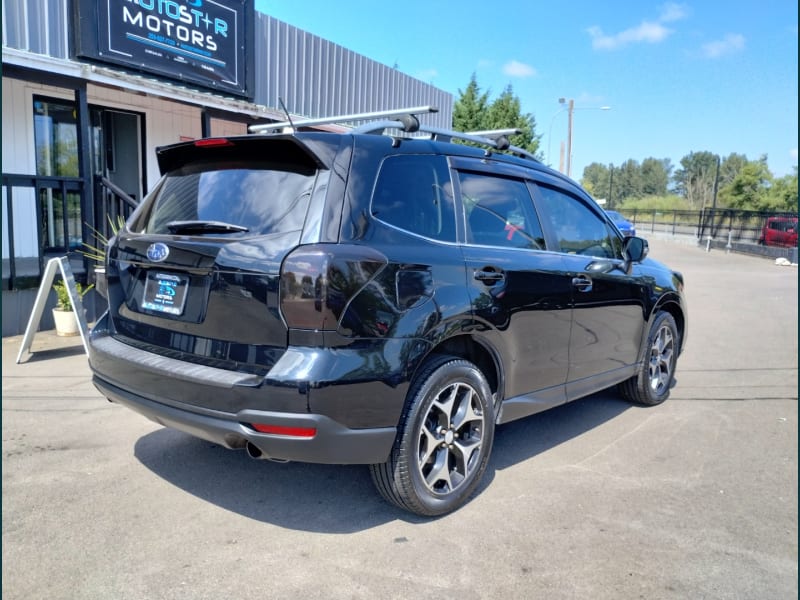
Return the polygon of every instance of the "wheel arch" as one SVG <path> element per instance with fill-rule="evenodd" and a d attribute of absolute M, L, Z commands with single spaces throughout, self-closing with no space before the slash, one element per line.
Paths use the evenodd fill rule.
<path fill-rule="evenodd" d="M 657 304 L 654 309 L 649 320 L 648 328 L 655 318 L 659 311 L 663 311 L 669 313 L 674 319 L 678 329 L 679 339 L 679 354 L 684 350 L 686 338 L 686 317 L 682 306 L 674 299 L 669 298 Z"/>
<path fill-rule="evenodd" d="M 426 356 L 419 364 L 417 372 L 435 355 L 446 355 L 458 357 L 472 362 L 482 372 L 488 383 L 496 404 L 502 399 L 503 383 L 504 379 L 501 364 L 496 352 L 480 342 L 472 336 L 464 334 L 451 337 L 432 347 Z"/>

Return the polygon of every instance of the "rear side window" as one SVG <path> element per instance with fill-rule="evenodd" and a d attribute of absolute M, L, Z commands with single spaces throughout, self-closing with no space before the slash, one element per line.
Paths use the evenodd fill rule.
<path fill-rule="evenodd" d="M 545 243 L 541 228 L 533 208 L 531 198 L 526 184 L 521 180 L 487 175 L 482 173 L 459 172 L 459 181 L 467 228 L 467 242 L 479 245 L 526 249 L 545 249 Z"/>
<path fill-rule="evenodd" d="M 455 242 L 455 215 L 452 188 L 448 169 L 444 157 L 432 155 L 395 155 L 387 158 L 382 164 L 373 195 L 371 210 L 374 216 L 384 222 L 406 231 L 437 240 L 449 242 Z"/>
<path fill-rule="evenodd" d="M 307 168 L 300 172 L 283 169 L 270 169 L 262 163 L 245 164 L 238 162 L 225 165 L 218 163 L 189 166 L 167 174 L 147 209 L 134 227 L 135 231 L 159 234 L 170 234 L 169 224 L 174 222 L 211 221 L 222 222 L 246 229 L 246 232 L 231 234 L 235 236 L 265 235 L 300 230 L 303 226 L 315 177 Z"/>

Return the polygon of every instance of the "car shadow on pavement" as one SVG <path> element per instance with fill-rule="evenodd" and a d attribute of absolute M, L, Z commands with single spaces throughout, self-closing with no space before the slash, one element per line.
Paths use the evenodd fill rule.
<path fill-rule="evenodd" d="M 143 436 L 135 444 L 135 457 L 149 470 L 179 488 L 221 508 L 255 520 L 297 530 L 331 533 L 348 533 L 365 530 L 399 519 L 411 523 L 420 523 L 430 520 L 399 510 L 383 500 L 373 486 L 368 468 L 362 465 L 324 465 L 300 463 L 281 463 L 249 459 L 244 452 L 232 451 L 177 431 L 164 428 Z M 624 411 L 630 405 L 605 392 L 499 427 L 497 431 L 491 460 L 478 491 L 482 492 L 491 485 L 495 471 L 520 463 L 600 425 Z"/>

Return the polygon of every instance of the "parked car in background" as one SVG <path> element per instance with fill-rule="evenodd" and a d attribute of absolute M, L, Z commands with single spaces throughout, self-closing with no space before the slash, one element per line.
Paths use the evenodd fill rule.
<path fill-rule="evenodd" d="M 798 217 L 794 217 L 776 216 L 777 217 L 768 217 L 764 226 L 759 240 L 759 244 L 770 246 L 791 247 L 797 247 L 798 243 Z"/>
<path fill-rule="evenodd" d="M 631 237 L 636 236 L 636 231 L 635 226 L 618 212 L 611 210 L 605 210 L 606 214 L 610 217 L 616 226 L 625 237 Z"/>

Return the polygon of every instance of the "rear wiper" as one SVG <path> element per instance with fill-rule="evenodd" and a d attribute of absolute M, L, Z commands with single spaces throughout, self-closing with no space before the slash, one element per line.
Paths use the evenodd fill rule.
<path fill-rule="evenodd" d="M 230 233 L 249 232 L 248 228 L 244 226 L 218 221 L 194 220 L 189 220 L 185 221 L 171 221 L 166 225 L 169 231 L 174 234 L 205 233 Z"/>

